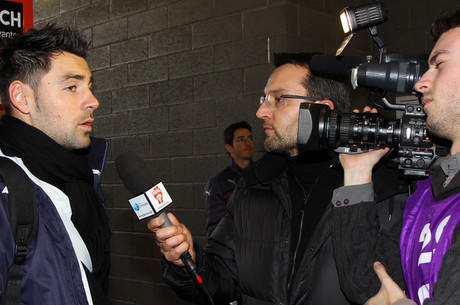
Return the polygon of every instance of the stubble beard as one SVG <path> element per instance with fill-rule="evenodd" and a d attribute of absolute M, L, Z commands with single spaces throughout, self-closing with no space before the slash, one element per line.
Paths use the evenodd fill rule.
<path fill-rule="evenodd" d="M 282 137 L 275 129 L 273 137 L 267 137 L 264 143 L 264 147 L 266 151 L 274 153 L 284 154 L 290 156 L 294 156 L 298 154 L 296 139 L 290 136 L 286 137 Z"/>

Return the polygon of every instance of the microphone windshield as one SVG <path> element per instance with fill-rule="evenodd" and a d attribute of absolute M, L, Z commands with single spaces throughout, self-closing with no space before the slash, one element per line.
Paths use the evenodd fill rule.
<path fill-rule="evenodd" d="M 148 169 L 148 167 L 142 159 L 135 153 L 131 151 L 126 152 L 121 154 L 115 159 L 115 163 L 117 170 L 119 176 L 123 182 L 125 186 L 133 195 L 137 195 L 142 193 L 150 189 L 153 185 L 153 178 L 151 174 Z"/>
<path fill-rule="evenodd" d="M 311 67 L 312 71 L 333 75 L 339 75 L 346 76 L 350 70 L 359 66 L 359 65 L 365 61 L 361 57 L 355 56 L 343 56 L 321 55 L 317 54 L 312 56 L 310 67 Z"/>

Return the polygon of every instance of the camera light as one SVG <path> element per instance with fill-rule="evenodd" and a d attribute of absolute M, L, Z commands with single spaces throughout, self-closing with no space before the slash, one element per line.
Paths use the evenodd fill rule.
<path fill-rule="evenodd" d="M 344 12 L 343 10 L 340 15 L 340 19 L 344 33 L 347 34 L 351 31 L 348 20 L 347 12 L 344 8 Z"/>
<path fill-rule="evenodd" d="M 360 30 L 374 26 L 379 24 L 387 20 L 387 11 L 383 3 L 377 1 L 372 3 L 360 6 L 355 8 L 351 8 L 347 7 L 343 9 L 340 15 L 340 18 L 342 25 L 343 30 L 345 34 L 354 33 Z"/>

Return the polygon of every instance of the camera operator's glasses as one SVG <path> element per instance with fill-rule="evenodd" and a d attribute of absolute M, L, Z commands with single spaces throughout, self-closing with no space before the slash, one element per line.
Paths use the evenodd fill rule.
<path fill-rule="evenodd" d="M 282 95 L 278 97 L 274 97 L 274 100 L 271 100 L 271 95 L 260 96 L 260 105 L 262 105 L 264 101 L 265 102 L 269 108 L 280 108 L 286 105 L 286 101 L 285 99 L 293 98 L 294 99 L 299 99 L 308 100 L 314 102 L 322 100 L 323 99 L 305 96 L 284 94 Z"/>

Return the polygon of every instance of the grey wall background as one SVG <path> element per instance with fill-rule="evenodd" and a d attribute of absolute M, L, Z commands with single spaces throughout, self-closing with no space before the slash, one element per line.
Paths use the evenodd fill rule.
<path fill-rule="evenodd" d="M 147 163 L 155 179 L 152 185 L 162 180 L 174 201 L 170 210 L 189 228 L 198 242 L 205 244 L 203 187 L 208 178 L 229 163 L 222 144 L 223 129 L 232 122 L 246 120 L 253 125 L 258 157 L 262 154 L 263 130 L 255 114 L 266 80 L 273 68 L 270 62 L 274 52 L 318 51 L 333 55 L 343 38 L 338 19 L 338 12 L 346 6 L 354 6 L 371 1 L 341 0 L 101 0 L 34 0 L 34 22 L 36 26 L 49 22 L 70 24 L 82 29 L 92 42 L 88 60 L 94 75 L 94 91 L 101 104 L 96 114 L 95 136 L 107 138 L 111 143 L 109 157 L 103 179 L 113 237 L 112 248 L 112 264 L 109 294 L 112 304 L 190 304 L 177 298 L 170 288 L 164 284 L 160 276 L 159 264 L 160 256 L 152 234 L 135 217 L 127 202 L 130 195 L 117 175 L 113 160 L 124 150 L 135 150 Z M 380 36 L 385 42 L 389 52 L 410 55 L 428 53 L 433 45 L 427 35 L 429 24 L 443 11 L 457 7 L 457 1 L 437 0 L 383 0 L 389 11 L 389 21 L 378 27 Z M 362 31 L 354 36 L 343 55 L 356 55 L 377 54 L 367 31 Z"/>

